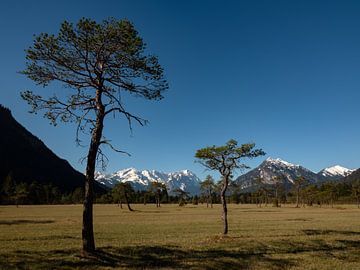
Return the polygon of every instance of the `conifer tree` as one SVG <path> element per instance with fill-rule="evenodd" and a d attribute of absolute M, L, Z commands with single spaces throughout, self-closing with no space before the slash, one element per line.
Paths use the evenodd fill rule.
<path fill-rule="evenodd" d="M 259 149 L 254 149 L 255 145 L 254 143 L 249 143 L 238 146 L 238 142 L 235 140 L 229 140 L 225 145 L 221 146 L 213 146 L 207 147 L 197 150 L 195 156 L 198 162 L 208 169 L 217 171 L 221 174 L 222 178 L 221 200 L 223 209 L 222 214 L 224 225 L 223 233 L 225 236 L 228 232 L 227 207 L 225 195 L 231 178 L 233 174 L 236 169 L 246 169 L 250 167 L 240 162 L 243 158 L 254 158 L 265 154 L 263 150 Z"/>
<path fill-rule="evenodd" d="M 26 100 L 32 108 L 30 112 L 44 111 L 44 116 L 49 119 L 52 124 L 56 125 L 59 121 L 66 122 L 74 122 L 77 126 L 76 133 L 77 142 L 80 143 L 79 133 L 84 132 L 85 135 L 90 135 L 90 140 L 86 162 L 85 197 L 83 207 L 82 247 L 84 254 L 95 252 L 95 244 L 93 230 L 94 173 L 97 161 L 105 161 L 107 157 L 103 156 L 102 146 L 106 145 L 117 152 L 126 153 L 115 148 L 104 135 L 104 122 L 106 118 L 120 116 L 125 117 L 131 127 L 133 121 L 143 126 L 148 121 L 128 111 L 124 103 L 124 96 L 134 96 L 144 98 L 148 100 L 159 100 L 163 98 L 163 92 L 169 87 L 164 77 L 163 70 L 158 61 L 157 57 L 146 53 L 146 46 L 131 22 L 124 20 L 118 20 L 111 18 L 98 23 L 94 20 L 83 18 L 75 25 L 66 21 L 63 22 L 57 35 L 42 33 L 36 36 L 34 42 L 26 51 L 26 68 L 22 73 L 39 85 L 46 87 L 53 81 L 65 87 L 56 94 L 48 93 L 44 95 L 39 95 L 29 91 L 22 92 L 22 98 Z"/>

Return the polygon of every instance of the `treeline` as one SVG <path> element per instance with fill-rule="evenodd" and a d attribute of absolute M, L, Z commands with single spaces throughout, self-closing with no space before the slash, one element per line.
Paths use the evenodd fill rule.
<path fill-rule="evenodd" d="M 29 182 L 15 181 L 10 173 L 2 182 L 0 190 L 0 204 L 5 205 L 12 204 L 16 205 L 23 204 L 27 205 L 30 204 L 60 204 L 83 203 L 84 193 L 82 188 L 77 188 L 72 192 L 64 193 L 57 187 L 50 183 L 46 183 L 46 184 L 35 181 Z"/>
<path fill-rule="evenodd" d="M 272 185 L 267 185 L 262 183 L 258 184 L 253 192 L 243 192 L 234 182 L 229 186 L 229 190 L 226 198 L 228 203 L 244 204 L 271 205 L 279 208 L 282 204 L 294 204 L 298 207 L 303 206 L 311 206 L 316 205 L 321 206 L 326 205 L 333 206 L 336 204 L 350 204 L 355 203 L 360 207 L 360 180 L 349 182 L 327 182 L 320 184 L 311 184 L 302 177 L 295 179 L 294 184 L 290 187 L 284 183 L 279 182 Z M 221 203 L 220 196 L 221 187 L 213 182 L 211 178 L 208 178 L 202 182 L 202 194 L 199 200 L 200 202 L 211 203 Z"/>
<path fill-rule="evenodd" d="M 234 183 L 230 183 L 226 198 L 228 203 L 241 204 L 257 204 L 259 207 L 268 205 L 278 207 L 285 204 L 295 204 L 297 207 L 318 205 L 320 207 L 324 205 L 333 206 L 336 204 L 351 204 L 355 203 L 360 207 L 360 180 L 349 182 L 327 182 L 319 185 L 311 184 L 302 178 L 298 178 L 290 189 L 283 184 L 279 183 L 272 185 L 259 184 L 254 192 L 244 192 Z M 178 204 L 181 206 L 188 204 L 205 204 L 209 207 L 213 204 L 217 204 L 221 203 L 220 191 L 221 191 L 221 181 L 215 183 L 211 177 L 207 177 L 201 184 L 201 194 L 193 196 L 179 189 L 175 190 L 169 195 L 165 185 L 160 183 L 153 183 L 148 190 L 139 191 L 135 191 L 129 183 L 119 183 L 111 190 L 95 199 L 95 203 L 113 203 L 121 206 L 126 205 L 132 211 L 130 204 L 153 204 L 159 207 L 163 204 Z M 84 199 L 84 192 L 82 188 L 76 188 L 73 192 L 65 193 L 61 192 L 59 188 L 50 183 L 44 184 L 34 181 L 30 183 L 21 182 L 16 183 L 10 175 L 4 179 L 0 189 L 0 204 L 12 204 L 16 205 L 23 204 L 71 204 L 82 203 Z"/>
<path fill-rule="evenodd" d="M 197 196 L 191 197 L 188 193 L 183 191 L 179 189 L 173 191 L 173 194 L 170 195 L 167 190 L 165 184 L 157 182 L 153 182 L 150 186 L 148 190 L 136 191 L 133 188 L 130 183 L 119 183 L 112 189 L 107 193 L 101 196 L 96 199 L 96 203 L 115 203 L 122 207 L 122 204 L 154 204 L 160 208 L 161 204 L 172 203 L 177 203 L 180 205 L 184 205 L 189 202 L 195 199 L 197 200 L 200 198 Z"/>

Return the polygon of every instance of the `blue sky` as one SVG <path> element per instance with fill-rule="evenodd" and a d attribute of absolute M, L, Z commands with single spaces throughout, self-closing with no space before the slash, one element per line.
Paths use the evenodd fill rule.
<path fill-rule="evenodd" d="M 47 144 L 57 154 L 65 159 L 82 172 L 84 167 L 78 160 L 86 154 L 86 148 L 76 147 L 74 126 L 61 125 L 54 127 L 39 115 L 29 115 L 27 105 L 20 97 L 19 92 L 29 88 L 39 93 L 62 91 L 56 85 L 44 89 L 36 87 L 33 82 L 18 73 L 25 65 L 24 49 L 31 45 L 33 35 L 42 32 L 56 33 L 63 19 L 75 22 L 82 17 L 89 17 L 100 21 L 108 17 L 126 18 L 132 21 L 147 44 L 149 51 L 156 54 L 165 69 L 170 88 L 161 102 L 148 102 L 134 97 L 126 102 L 129 110 L 151 121 L 148 127 L 135 127 L 131 135 L 124 121 L 106 121 L 105 133 L 118 147 L 132 153 L 131 158 L 108 151 L 109 162 L 107 172 L 129 167 L 170 171 L 190 168 L 202 178 L 207 172 L 198 164 L 194 163 L 195 150 L 208 145 L 219 145 L 234 137 L 241 143 L 254 142 L 266 151 L 266 157 L 244 162 L 254 167 L 268 156 L 277 157 L 299 164 L 316 171 L 328 166 L 338 164 L 351 168 L 359 168 L 360 136 L 359 118 L 360 114 L 360 3 L 356 1 L 149 1 L 34 1 L 4 1 L 0 3 L 1 69 L 0 103 L 10 108 L 18 121 Z"/>

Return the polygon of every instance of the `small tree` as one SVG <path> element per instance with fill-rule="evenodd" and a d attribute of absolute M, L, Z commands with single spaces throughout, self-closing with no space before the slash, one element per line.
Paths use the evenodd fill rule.
<path fill-rule="evenodd" d="M 178 188 L 174 190 L 173 191 L 179 199 L 179 206 L 184 206 L 186 203 L 186 201 L 189 197 L 189 192 L 187 192 L 179 188 Z"/>
<path fill-rule="evenodd" d="M 27 197 L 29 193 L 28 185 L 26 183 L 22 182 L 15 187 L 15 191 L 13 197 L 14 201 L 16 205 L 17 208 L 18 206 L 18 205 L 25 202 Z"/>
<path fill-rule="evenodd" d="M 243 158 L 253 158 L 266 154 L 260 149 L 254 149 L 255 144 L 251 143 L 245 144 L 238 146 L 238 142 L 234 140 L 230 140 L 223 146 L 213 146 L 204 148 L 197 150 L 195 156 L 198 162 L 207 168 L 211 170 L 216 170 L 221 174 L 222 178 L 221 200 L 223 209 L 222 214 L 224 225 L 223 235 L 228 233 L 227 207 L 225 195 L 232 175 L 236 169 L 245 169 L 250 167 L 240 162 Z"/>
<path fill-rule="evenodd" d="M 155 195 L 155 199 L 156 207 L 160 207 L 161 197 L 161 193 L 164 191 L 166 191 L 166 185 L 163 183 L 156 181 L 152 182 L 151 183 L 150 188 L 150 192 L 154 194 Z"/>
<path fill-rule="evenodd" d="M 273 206 L 277 207 L 281 207 L 280 197 L 280 193 L 282 188 L 284 184 L 285 175 L 280 175 L 278 176 L 274 176 L 272 179 L 272 180 L 274 184 L 274 197 L 275 197 L 273 202 Z"/>
<path fill-rule="evenodd" d="M 294 181 L 294 187 L 296 194 L 296 208 L 299 208 L 300 198 L 300 194 L 302 190 L 302 188 L 309 182 L 302 176 L 298 176 Z"/>
<path fill-rule="evenodd" d="M 212 195 L 212 193 L 215 188 L 215 183 L 213 177 L 209 175 L 207 175 L 204 181 L 200 183 L 200 188 L 206 195 L 206 200 L 207 198 L 206 204 L 207 202 L 207 209 L 209 206 L 209 202 L 211 206 L 211 208 L 213 208 Z"/>
<path fill-rule="evenodd" d="M 356 200 L 358 209 L 359 207 L 360 209 L 360 180 L 357 180 L 352 183 L 352 195 Z"/>
<path fill-rule="evenodd" d="M 129 182 L 120 182 L 116 184 L 112 190 L 112 195 L 113 199 L 121 206 L 122 209 L 122 201 L 124 200 L 127 206 L 129 211 L 133 211 L 133 210 L 130 205 L 129 198 L 134 192 L 134 190 Z"/>
<path fill-rule="evenodd" d="M 82 230 L 83 254 L 95 252 L 95 244 L 93 230 L 94 173 L 97 159 L 105 162 L 106 158 L 102 153 L 101 146 L 106 145 L 118 152 L 126 153 L 115 149 L 108 139 L 103 136 L 104 120 L 110 116 L 120 115 L 125 117 L 131 127 L 132 120 L 142 125 L 146 124 L 145 120 L 129 112 L 125 107 L 123 101 L 123 95 L 132 95 L 150 100 L 158 100 L 163 98 L 163 91 L 169 87 L 163 77 L 163 70 L 155 56 L 145 54 L 145 44 L 132 24 L 126 20 L 108 19 L 99 24 L 95 21 L 83 18 L 75 25 L 66 21 L 63 22 L 58 35 L 51 35 L 43 33 L 35 37 L 34 43 L 26 52 L 26 68 L 22 73 L 39 85 L 47 86 L 52 82 L 57 82 L 63 85 L 66 90 L 56 95 L 45 97 L 26 91 L 22 93 L 22 98 L 26 100 L 32 108 L 31 112 L 45 110 L 45 117 L 49 119 L 52 124 L 56 125 L 59 121 L 77 123 L 77 141 L 80 145 L 79 133 L 84 132 L 85 135 L 90 135 L 90 142 L 86 162 L 85 197 L 83 205 L 83 225 Z"/>

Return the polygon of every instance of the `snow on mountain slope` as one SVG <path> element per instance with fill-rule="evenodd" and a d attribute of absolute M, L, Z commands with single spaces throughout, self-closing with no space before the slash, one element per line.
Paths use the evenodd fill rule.
<path fill-rule="evenodd" d="M 308 169 L 299 165 L 296 165 L 280 159 L 268 158 L 256 168 L 238 177 L 235 181 L 245 190 L 251 190 L 256 189 L 256 185 L 257 179 L 261 179 L 263 184 L 272 185 L 281 178 L 281 182 L 283 182 L 286 187 L 290 188 L 294 182 L 297 177 L 302 176 L 306 179 L 312 183 L 319 183 L 329 181 L 339 180 L 348 175 L 354 171 L 340 166 L 338 165 L 321 170 L 319 173 L 315 173 Z"/>
<path fill-rule="evenodd" d="M 336 165 L 322 170 L 317 174 L 319 174 L 327 178 L 331 178 L 332 180 L 336 180 L 340 179 L 349 175 L 356 170 L 345 168 L 339 165 Z"/>
<path fill-rule="evenodd" d="M 112 174 L 102 174 L 97 172 L 95 176 L 95 180 L 111 188 L 118 182 L 130 182 L 136 190 L 147 190 L 152 182 L 159 182 L 164 183 L 167 187 L 169 193 L 171 194 L 173 190 L 180 188 L 181 189 L 188 192 L 192 195 L 200 194 L 200 180 L 195 174 L 188 170 L 185 170 L 177 172 L 167 173 L 161 172 L 154 170 L 147 170 L 139 171 L 133 168 L 123 169 Z"/>

